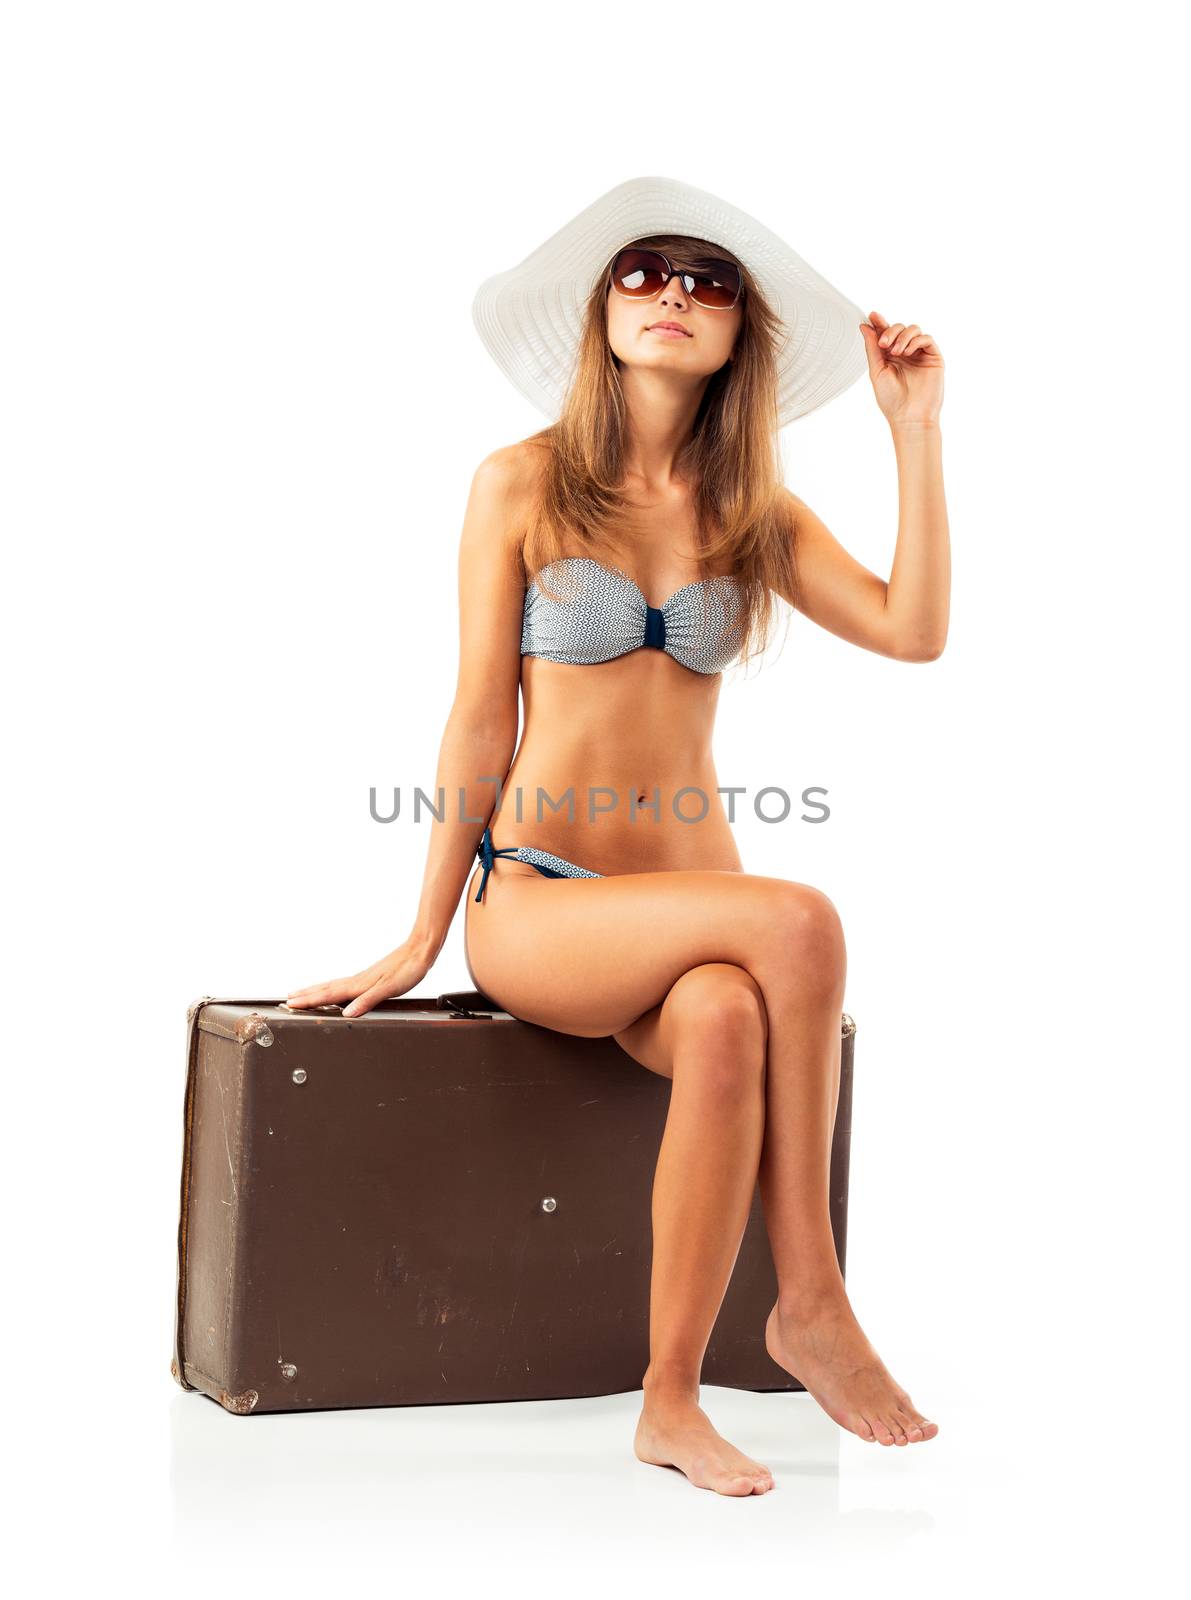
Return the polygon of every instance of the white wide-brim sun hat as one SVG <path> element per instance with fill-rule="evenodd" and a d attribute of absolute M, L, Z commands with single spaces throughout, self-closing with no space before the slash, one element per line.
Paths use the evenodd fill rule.
<path fill-rule="evenodd" d="M 694 236 L 728 249 L 745 264 L 783 324 L 777 356 L 778 426 L 783 427 L 842 393 L 868 366 L 860 325 L 866 314 L 818 273 L 780 237 L 744 211 L 710 193 L 669 177 L 645 176 L 617 185 L 575 216 L 518 265 L 483 281 L 472 304 L 473 321 L 489 353 L 518 390 L 553 421 L 558 418 L 573 372 L 586 301 L 617 250 L 643 236 L 666 233 Z"/>

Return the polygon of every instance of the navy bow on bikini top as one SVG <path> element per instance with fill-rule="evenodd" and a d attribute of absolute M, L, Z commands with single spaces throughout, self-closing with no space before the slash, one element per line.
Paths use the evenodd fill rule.
<path fill-rule="evenodd" d="M 723 671 L 740 653 L 740 641 L 735 635 L 740 593 L 732 576 L 719 576 L 684 585 L 657 608 L 649 606 L 641 589 L 627 573 L 601 565 L 590 558 L 566 557 L 548 564 L 527 586 L 524 603 L 521 653 L 568 664 L 597 664 L 646 646 L 661 649 L 680 664 L 698 673 L 713 674 Z"/>

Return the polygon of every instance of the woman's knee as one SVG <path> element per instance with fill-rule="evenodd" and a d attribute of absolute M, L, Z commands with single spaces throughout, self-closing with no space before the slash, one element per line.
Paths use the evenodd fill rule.
<path fill-rule="evenodd" d="M 748 1077 L 764 1079 L 768 1021 L 762 989 L 745 969 L 729 963 L 709 963 L 691 969 L 673 984 L 662 1006 L 662 1024 L 673 1040 L 676 1075 L 683 1062 L 724 1087 L 737 1087 Z"/>
<path fill-rule="evenodd" d="M 842 922 L 836 907 L 825 893 L 809 885 L 791 882 L 782 884 L 774 894 L 772 951 L 778 955 L 785 973 L 805 987 L 834 990 L 842 983 L 846 969 L 846 946 Z"/>

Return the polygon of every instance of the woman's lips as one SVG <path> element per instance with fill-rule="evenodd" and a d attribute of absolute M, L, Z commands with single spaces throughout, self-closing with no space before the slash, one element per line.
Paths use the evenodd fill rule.
<path fill-rule="evenodd" d="M 654 325 L 647 330 L 660 337 L 674 339 L 684 339 L 690 336 L 684 330 L 671 327 Z"/>

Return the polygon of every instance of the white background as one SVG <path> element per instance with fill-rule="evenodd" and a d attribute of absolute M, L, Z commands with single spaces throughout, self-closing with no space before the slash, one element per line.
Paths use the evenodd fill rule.
<path fill-rule="evenodd" d="M 313 1592 L 329 1583 L 461 1586 L 498 1579 L 541 1593 L 668 1575 L 690 1589 L 818 1577 L 898 1593 L 1042 1592 L 1061 1573 L 1093 1588 L 1170 1560 L 1175 1469 L 1185 1454 L 1176 1172 L 1185 1141 L 1183 784 L 1186 483 L 1180 64 L 1158 6 L 656 6 L 425 8 L 348 4 L 57 5 L 9 4 L 0 33 L 6 737 L 8 1446 L 38 1567 L 90 1582 L 107 1569 L 131 1592 Z M 774 228 L 863 309 L 926 328 L 945 353 L 944 467 L 955 554 L 951 640 L 937 663 L 904 665 L 858 651 L 796 618 L 760 675 L 724 685 L 715 753 L 722 782 L 830 789 L 827 825 L 739 823 L 745 869 L 814 882 L 840 906 L 849 940 L 848 1009 L 858 1022 L 848 1282 L 861 1323 L 940 1436 L 888 1451 L 841 1434 L 809 1398 L 703 1390 L 720 1430 L 775 1470 L 774 1494 L 723 1500 L 631 1456 L 639 1398 L 233 1419 L 170 1379 L 185 1008 L 199 994 L 268 996 L 369 964 L 410 931 L 428 831 L 369 820 L 368 787 L 430 788 L 457 662 L 456 547 L 469 481 L 480 458 L 542 424 L 486 355 L 469 319 L 472 293 L 617 182 L 652 172 L 721 193 Z M 788 481 L 864 564 L 887 576 L 896 528 L 896 471 L 868 376 L 783 435 Z M 461 918 L 421 993 L 466 987 Z"/>

